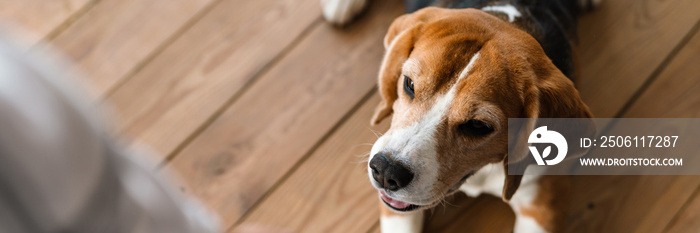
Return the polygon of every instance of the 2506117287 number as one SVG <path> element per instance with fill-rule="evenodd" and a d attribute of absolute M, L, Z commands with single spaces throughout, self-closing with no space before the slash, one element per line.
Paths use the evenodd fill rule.
<path fill-rule="evenodd" d="M 600 136 L 601 142 L 600 147 L 657 147 L 662 148 L 675 147 L 677 142 L 678 136 L 618 136 Z"/>

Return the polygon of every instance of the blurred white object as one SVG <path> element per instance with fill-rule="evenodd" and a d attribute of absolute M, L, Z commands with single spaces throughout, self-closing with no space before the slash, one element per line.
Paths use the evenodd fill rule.
<path fill-rule="evenodd" d="M 350 22 L 353 18 L 363 10 L 367 4 L 367 0 L 321 0 L 322 11 L 325 19 L 330 22 L 337 25 L 343 25 Z"/>
<path fill-rule="evenodd" d="M 55 61 L 48 61 L 47 56 L 37 54 L 29 55 L 23 52 L 4 38 L 0 38 L 0 232 L 219 232 L 218 219 L 192 200 L 187 199 L 169 185 L 153 168 L 155 164 L 146 164 L 136 155 L 129 153 L 111 138 L 89 98 L 79 94 L 75 83 Z"/>

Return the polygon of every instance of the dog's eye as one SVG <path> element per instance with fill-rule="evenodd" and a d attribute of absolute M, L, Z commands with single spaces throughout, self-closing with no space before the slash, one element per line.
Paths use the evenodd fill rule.
<path fill-rule="evenodd" d="M 483 136 L 488 134 L 494 131 L 493 127 L 487 123 L 479 120 L 475 120 L 474 119 L 470 120 L 465 123 L 458 125 L 458 131 L 462 133 L 469 136 Z"/>
<path fill-rule="evenodd" d="M 403 75 L 404 79 L 404 89 L 405 93 L 413 99 L 415 94 L 414 91 L 414 84 L 412 80 L 406 75 Z"/>

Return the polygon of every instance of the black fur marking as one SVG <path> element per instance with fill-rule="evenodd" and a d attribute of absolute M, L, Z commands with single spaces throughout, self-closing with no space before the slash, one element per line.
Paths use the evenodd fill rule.
<path fill-rule="evenodd" d="M 405 0 L 406 10 L 409 13 L 416 11 L 423 7 L 432 6 L 457 9 L 462 8 L 474 8 L 479 9 L 489 6 L 510 4 L 517 8 L 521 13 L 522 17 L 513 22 L 515 26 L 525 31 L 534 37 L 540 44 L 549 58 L 551 59 L 555 66 L 559 69 L 571 80 L 575 80 L 575 73 L 572 55 L 572 42 L 578 42 L 576 31 L 577 22 L 576 17 L 585 9 L 580 9 L 575 0 Z"/>

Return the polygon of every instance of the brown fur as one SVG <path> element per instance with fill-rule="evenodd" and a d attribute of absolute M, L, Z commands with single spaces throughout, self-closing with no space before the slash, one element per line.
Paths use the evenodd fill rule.
<path fill-rule="evenodd" d="M 569 176 L 542 176 L 538 182 L 539 186 L 538 192 L 530 206 L 520 206 L 522 215 L 531 217 L 545 229 L 550 232 L 562 232 L 565 230 L 566 216 L 565 211 L 569 201 L 571 186 Z"/>

